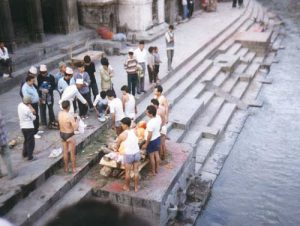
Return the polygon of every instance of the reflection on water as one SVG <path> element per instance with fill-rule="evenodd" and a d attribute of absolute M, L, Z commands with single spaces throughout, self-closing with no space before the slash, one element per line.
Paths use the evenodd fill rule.
<path fill-rule="evenodd" d="M 270 74 L 273 78 L 273 85 L 265 86 L 260 97 L 265 101 L 264 108 L 254 110 L 254 114 L 249 118 L 232 151 L 222 171 L 213 188 L 211 198 L 206 208 L 198 220 L 197 225 L 205 226 L 230 225 L 235 226 L 244 225 L 248 226 L 259 225 L 267 226 L 272 225 L 295 226 L 300 224 L 300 113 L 300 0 L 259 0 L 262 4 L 279 14 L 285 23 L 287 36 L 282 44 L 287 48 L 279 53 L 280 63 L 272 66 Z"/>

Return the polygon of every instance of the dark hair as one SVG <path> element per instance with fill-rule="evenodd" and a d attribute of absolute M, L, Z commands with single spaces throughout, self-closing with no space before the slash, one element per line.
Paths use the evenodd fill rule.
<path fill-rule="evenodd" d="M 139 44 L 145 44 L 144 40 L 140 40 L 142 41 L 139 41 Z"/>
<path fill-rule="evenodd" d="M 121 123 L 127 125 L 129 128 L 131 125 L 131 119 L 128 117 L 124 117 L 126 118 L 121 119 Z"/>
<path fill-rule="evenodd" d="M 155 106 L 159 106 L 159 101 L 156 99 L 151 99 L 151 103 L 155 105 Z"/>
<path fill-rule="evenodd" d="M 84 64 L 82 62 L 78 62 L 80 63 L 77 63 L 77 67 L 80 68 L 80 67 L 84 67 Z"/>
<path fill-rule="evenodd" d="M 148 52 L 151 54 L 152 53 L 154 48 L 151 46 L 148 48 Z"/>
<path fill-rule="evenodd" d="M 154 87 L 156 88 L 158 92 L 162 93 L 163 91 L 163 89 L 161 85 L 158 85 Z"/>
<path fill-rule="evenodd" d="M 55 218 L 48 222 L 45 226 L 83 226 L 81 225 L 94 226 L 106 225 L 113 226 L 138 226 L 142 225 L 145 226 L 149 226 L 149 223 L 137 217 L 130 213 L 122 213 L 118 207 L 114 205 L 109 202 L 101 202 L 94 200 L 85 200 L 76 203 L 63 209 L 59 211 Z"/>
<path fill-rule="evenodd" d="M 86 63 L 90 63 L 91 61 L 91 59 L 89 55 L 85 55 L 87 56 L 84 56 L 84 62 Z"/>
<path fill-rule="evenodd" d="M 121 91 L 126 91 L 124 92 L 129 93 L 129 89 L 127 85 L 123 85 L 121 88 Z"/>
<path fill-rule="evenodd" d="M 128 52 L 129 55 L 134 55 L 134 52 Z"/>
<path fill-rule="evenodd" d="M 149 105 L 147 108 L 148 113 L 152 115 L 154 118 L 156 116 L 157 110 L 153 105 Z"/>
<path fill-rule="evenodd" d="M 26 82 L 30 81 L 36 77 L 29 75 L 28 75 L 25 80 Z"/>
<path fill-rule="evenodd" d="M 103 57 L 102 59 L 101 57 L 101 65 L 108 66 L 109 64 L 109 62 L 107 58 Z"/>
<path fill-rule="evenodd" d="M 107 90 L 106 93 L 107 96 L 110 97 L 115 97 L 115 92 L 112 90 Z"/>
<path fill-rule="evenodd" d="M 68 100 L 64 100 L 61 104 L 62 108 L 66 110 L 67 109 L 70 107 L 70 102 Z"/>
<path fill-rule="evenodd" d="M 103 100 L 107 95 L 106 91 L 102 91 L 100 92 L 100 96 Z"/>
<path fill-rule="evenodd" d="M 174 26 L 173 25 L 169 25 L 169 29 L 174 30 Z"/>
<path fill-rule="evenodd" d="M 156 50 L 159 48 L 156 46 L 154 46 L 153 49 Z"/>

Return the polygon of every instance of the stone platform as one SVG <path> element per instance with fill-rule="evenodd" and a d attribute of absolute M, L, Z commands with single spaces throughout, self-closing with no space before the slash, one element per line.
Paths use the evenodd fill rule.
<path fill-rule="evenodd" d="M 148 175 L 150 170 L 148 166 L 141 172 L 140 189 L 137 193 L 133 191 L 133 181 L 131 184 L 131 192 L 122 191 L 122 187 L 124 183 L 124 179 L 108 179 L 100 176 L 99 171 L 95 171 L 88 176 L 91 183 L 95 185 L 92 195 L 103 201 L 109 200 L 125 211 L 128 211 L 138 216 L 148 220 L 153 226 L 166 225 L 169 219 L 173 217 L 172 214 L 176 214 L 178 204 L 185 202 L 184 194 L 189 182 L 189 177 L 194 173 L 195 162 L 193 156 L 193 149 L 190 145 L 184 144 L 179 144 L 171 142 L 167 142 L 167 150 L 169 150 L 169 155 L 167 161 L 162 162 L 158 174 L 154 177 Z"/>

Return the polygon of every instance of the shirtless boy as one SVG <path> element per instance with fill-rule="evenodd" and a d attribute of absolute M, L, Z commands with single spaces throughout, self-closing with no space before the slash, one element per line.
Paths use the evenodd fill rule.
<path fill-rule="evenodd" d="M 76 142 L 74 138 L 74 131 L 79 129 L 78 128 L 78 122 L 70 112 L 69 114 L 70 106 L 70 101 L 66 100 L 61 103 L 61 106 L 63 110 L 59 112 L 58 117 L 59 124 L 60 128 L 60 136 L 62 140 L 63 147 L 64 169 L 67 174 L 69 170 L 68 164 L 69 162 L 69 152 L 70 150 L 72 168 L 72 172 L 75 173 L 76 171 L 76 156 L 75 158 L 76 153 L 75 150 Z"/>

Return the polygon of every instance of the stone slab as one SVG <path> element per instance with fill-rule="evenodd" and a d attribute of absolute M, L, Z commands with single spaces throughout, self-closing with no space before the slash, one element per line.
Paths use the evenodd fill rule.
<path fill-rule="evenodd" d="M 87 51 L 77 55 L 71 57 L 71 59 L 72 63 L 77 64 L 75 63 L 83 62 L 83 60 L 84 56 L 88 55 L 90 56 L 92 61 L 100 60 L 102 57 L 104 53 L 102 51 L 98 51 L 90 50 L 91 51 Z"/>
<path fill-rule="evenodd" d="M 171 142 L 167 142 L 167 150 L 172 150 L 168 157 L 169 160 L 167 164 L 165 163 L 160 167 L 158 176 L 152 177 L 148 176 L 148 168 L 141 172 L 140 189 L 138 192 L 131 191 L 127 192 L 123 191 L 122 188 L 124 182 L 123 180 L 111 178 L 106 180 L 106 184 L 101 187 L 96 184 L 93 190 L 93 195 L 101 200 L 109 200 L 118 206 L 122 206 L 122 207 L 137 215 L 142 214 L 145 219 L 149 219 L 150 223 L 155 226 L 165 225 L 169 219 L 169 212 L 168 214 L 169 203 L 171 203 L 176 206 L 179 203 L 174 203 L 178 199 L 177 195 L 181 189 L 185 187 L 187 179 L 193 172 L 195 166 L 192 162 L 193 156 L 193 150 L 191 146 L 186 144 L 178 144 Z M 96 180 L 98 178 L 92 177 Z"/>
<path fill-rule="evenodd" d="M 230 54 L 219 54 L 221 55 L 217 56 L 214 62 L 214 64 L 220 66 L 222 71 L 227 72 L 233 72 L 236 67 L 238 64 L 240 60 L 240 57 L 236 55 Z"/>

